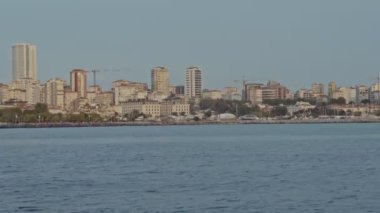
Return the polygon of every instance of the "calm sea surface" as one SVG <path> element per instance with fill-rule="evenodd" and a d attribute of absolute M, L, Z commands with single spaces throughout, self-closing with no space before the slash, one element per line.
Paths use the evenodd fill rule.
<path fill-rule="evenodd" d="M 319 213 L 326 212 L 337 213 L 380 212 L 380 124 L 317 124 L 313 125 L 239 125 L 143 127 L 82 128 L 32 129 L 0 129 L 0 212 L 256 212 L 270 213 L 297 212 L 301 213 L 312 212 Z"/>

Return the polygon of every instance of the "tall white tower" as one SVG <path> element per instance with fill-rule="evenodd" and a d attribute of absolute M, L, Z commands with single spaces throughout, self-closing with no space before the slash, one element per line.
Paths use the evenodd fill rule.
<path fill-rule="evenodd" d="M 12 73 L 13 81 L 24 79 L 37 80 L 37 63 L 36 46 L 28 43 L 17 43 L 12 46 Z"/>
<path fill-rule="evenodd" d="M 202 93 L 202 71 L 197 67 L 188 67 L 185 74 L 186 76 L 186 82 L 185 91 L 185 95 L 189 97 L 201 97 Z"/>

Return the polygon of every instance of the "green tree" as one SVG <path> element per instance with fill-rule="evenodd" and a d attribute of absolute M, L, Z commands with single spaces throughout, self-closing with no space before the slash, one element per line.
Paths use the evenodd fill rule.
<path fill-rule="evenodd" d="M 277 106 L 279 107 L 275 107 L 273 108 L 271 113 L 276 116 L 285 116 L 287 113 L 288 112 L 287 107 L 283 106 Z"/>
<path fill-rule="evenodd" d="M 36 113 L 48 113 L 49 111 L 48 112 L 48 108 L 47 104 L 39 103 L 38 102 L 35 106 L 34 111 Z"/>
<path fill-rule="evenodd" d="M 141 113 L 137 110 L 133 110 L 129 115 L 129 119 L 133 121 L 135 121 L 140 115 L 141 117 Z"/>
<path fill-rule="evenodd" d="M 346 102 L 345 98 L 341 97 L 337 98 L 339 99 L 330 99 L 329 103 L 332 104 L 342 105 L 346 104 Z"/>
<path fill-rule="evenodd" d="M 369 99 L 365 99 L 360 102 L 363 104 L 369 104 L 370 102 L 370 100 Z"/>
<path fill-rule="evenodd" d="M 212 113 L 211 110 L 208 110 L 204 112 L 204 115 L 206 118 L 211 117 Z"/>

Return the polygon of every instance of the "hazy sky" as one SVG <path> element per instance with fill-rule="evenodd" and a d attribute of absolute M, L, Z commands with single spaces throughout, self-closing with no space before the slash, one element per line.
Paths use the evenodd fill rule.
<path fill-rule="evenodd" d="M 170 69 L 171 84 L 176 85 L 184 83 L 184 70 L 191 65 L 202 67 L 205 87 L 212 89 L 241 84 L 234 83 L 233 79 L 240 79 L 245 75 L 247 79 L 261 81 L 271 79 L 276 80 L 293 89 L 308 87 L 315 81 L 326 83 L 330 80 L 335 80 L 340 85 L 348 85 L 360 83 L 371 84 L 380 73 L 380 0 L 207 0 L 66 0 L 62 1 L 48 0 L 0 0 L 0 82 L 9 82 L 11 78 L 11 44 L 19 42 L 30 42 L 37 45 L 38 57 L 38 78 L 43 81 L 53 77 L 68 79 L 69 71 L 74 68 L 98 69 L 113 68 L 122 68 L 122 72 L 104 72 L 98 74 L 98 81 L 108 88 L 112 80 L 125 79 L 150 83 L 150 69 L 155 66 L 164 65 Z"/>

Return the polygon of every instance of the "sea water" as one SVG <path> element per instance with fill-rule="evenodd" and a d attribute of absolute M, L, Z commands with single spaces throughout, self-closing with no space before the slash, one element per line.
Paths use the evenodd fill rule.
<path fill-rule="evenodd" d="M 0 212 L 264 212 L 300 212 L 328 212 L 337 213 L 380 212 L 380 124 L 314 124 L 298 125 L 227 125 L 193 126 L 167 126 L 84 128 L 10 129 L 0 129 Z"/>

